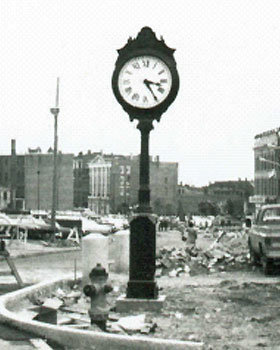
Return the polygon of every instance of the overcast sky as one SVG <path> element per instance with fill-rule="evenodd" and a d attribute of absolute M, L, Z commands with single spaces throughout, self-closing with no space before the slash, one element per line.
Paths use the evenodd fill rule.
<path fill-rule="evenodd" d="M 0 75 L 0 107 L 1 115 L 0 154 L 10 154 L 10 139 L 16 139 L 18 153 L 25 153 L 29 147 L 41 147 L 44 153 L 53 143 L 53 117 L 48 109 L 55 106 L 56 77 L 60 77 L 60 112 L 58 121 L 59 149 L 65 153 L 73 153 L 102 150 L 106 153 L 135 154 L 140 153 L 140 134 L 136 127 L 136 121 L 132 123 L 115 98 L 111 86 L 111 78 L 117 56 L 117 50 L 125 45 L 129 36 L 135 38 L 143 26 L 151 26 L 159 39 L 162 35 L 167 45 L 176 49 L 175 57 L 180 78 L 180 88 L 176 99 L 163 116 L 160 123 L 154 122 L 154 128 L 150 136 L 150 155 L 159 155 L 161 161 L 179 162 L 179 182 L 199 186 L 222 180 L 253 179 L 253 144 L 255 135 L 280 126 L 280 0 L 256 0 L 143 0 L 139 1 L 125 0 L 67 0 L 63 1 L 41 0 L 0 0 L 0 50 L 1 54 Z"/>

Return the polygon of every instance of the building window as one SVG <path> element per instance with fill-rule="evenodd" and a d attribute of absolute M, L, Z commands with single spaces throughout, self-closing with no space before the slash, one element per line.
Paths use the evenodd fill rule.
<path fill-rule="evenodd" d="M 3 198 L 6 202 L 7 198 L 7 192 L 5 190 L 3 193 Z"/>
<path fill-rule="evenodd" d="M 126 173 L 129 174 L 131 173 L 131 167 L 132 166 L 128 165 L 126 167 Z"/>
<path fill-rule="evenodd" d="M 168 182 L 168 177 L 165 177 L 164 179 L 164 183 L 167 184 Z"/>
<path fill-rule="evenodd" d="M 125 168 L 122 164 L 120 167 L 120 173 L 123 174 L 125 173 Z"/>

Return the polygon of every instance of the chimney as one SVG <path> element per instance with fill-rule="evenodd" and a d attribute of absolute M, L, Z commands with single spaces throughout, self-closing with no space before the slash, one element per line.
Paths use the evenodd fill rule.
<path fill-rule="evenodd" d="M 16 155 L 16 141 L 17 140 L 13 139 L 11 141 L 11 155 Z"/>

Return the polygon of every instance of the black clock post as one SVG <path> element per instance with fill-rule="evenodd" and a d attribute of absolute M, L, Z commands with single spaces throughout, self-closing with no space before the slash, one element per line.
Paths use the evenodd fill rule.
<path fill-rule="evenodd" d="M 138 213 L 134 216 L 130 222 L 130 243 L 129 280 L 127 290 L 127 298 L 157 299 L 158 293 L 158 289 L 154 280 L 155 272 L 156 246 L 156 222 L 150 206 L 149 166 L 149 135 L 151 130 L 153 129 L 152 120 L 146 119 L 141 119 L 137 127 L 141 133 L 141 148 L 139 170 L 140 170 L 138 200 L 139 200 Z"/>
<path fill-rule="evenodd" d="M 175 50 L 168 47 L 162 38 L 158 40 L 152 30 L 148 27 L 143 27 L 135 39 L 129 38 L 127 43 L 122 49 L 118 50 L 119 55 L 116 64 L 112 79 L 112 85 L 113 91 L 118 101 L 129 115 L 131 122 L 136 118 L 139 122 L 137 127 L 141 134 L 141 149 L 139 169 L 139 204 L 137 212 L 130 220 L 130 241 L 129 278 L 126 295 L 126 299 L 158 299 L 158 289 L 155 281 L 156 237 L 156 219 L 152 212 L 150 204 L 149 163 L 149 136 L 152 129 L 154 120 L 160 121 L 161 116 L 175 99 L 179 86 L 179 79 L 173 54 Z"/>

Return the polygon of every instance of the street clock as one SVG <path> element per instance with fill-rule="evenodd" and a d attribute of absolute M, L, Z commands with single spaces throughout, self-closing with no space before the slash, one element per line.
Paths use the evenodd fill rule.
<path fill-rule="evenodd" d="M 159 121 L 162 115 L 174 100 L 179 88 L 179 79 L 173 54 L 175 50 L 168 47 L 162 38 L 158 40 L 152 30 L 148 27 L 143 27 L 135 39 L 130 38 L 125 46 L 118 50 L 118 56 L 112 78 L 112 86 L 114 94 L 117 100 L 129 115 L 131 121 L 135 119 L 139 121 L 137 127 L 141 133 L 141 146 L 139 170 L 139 190 L 138 195 L 139 205 L 136 213 L 130 222 L 130 242 L 129 281 L 127 287 L 127 298 L 148 299 L 156 299 L 158 295 L 158 288 L 154 279 L 155 275 L 156 241 L 156 233 L 155 218 L 152 214 L 152 209 L 150 205 L 149 164 L 149 135 L 153 127 L 153 119 Z"/>
<path fill-rule="evenodd" d="M 160 120 L 161 115 L 166 111 L 169 106 L 174 100 L 177 94 L 179 86 L 179 79 L 173 54 L 175 50 L 167 47 L 163 39 L 158 40 L 152 30 L 148 27 L 143 27 L 136 39 L 129 38 L 128 42 L 123 48 L 118 50 L 119 56 L 117 60 L 112 79 L 112 86 L 115 97 L 129 115 L 131 120 L 147 118 Z"/>

